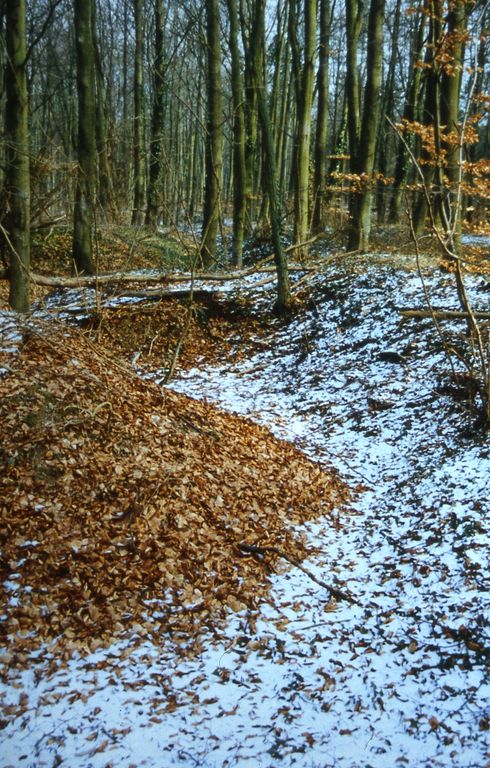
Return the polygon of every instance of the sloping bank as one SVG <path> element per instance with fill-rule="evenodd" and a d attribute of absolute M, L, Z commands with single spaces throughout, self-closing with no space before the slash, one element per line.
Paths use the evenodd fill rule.
<path fill-rule="evenodd" d="M 305 555 L 304 541 L 294 528 L 307 519 L 329 515 L 346 501 L 346 490 L 336 473 L 328 473 L 286 442 L 282 442 L 261 427 L 140 379 L 129 367 L 74 330 L 31 321 L 21 327 L 12 314 L 2 315 L 0 362 L 0 407 L 2 472 L 0 477 L 2 609 L 3 663 L 12 666 L 27 664 L 30 652 L 53 640 L 62 654 L 93 649 L 137 627 L 142 636 L 189 638 L 202 624 L 213 624 L 231 610 L 255 607 L 268 586 L 266 565 L 258 558 L 243 556 L 240 544 L 276 547 L 297 560 Z M 266 560 L 272 565 L 278 557 L 272 553 Z"/>

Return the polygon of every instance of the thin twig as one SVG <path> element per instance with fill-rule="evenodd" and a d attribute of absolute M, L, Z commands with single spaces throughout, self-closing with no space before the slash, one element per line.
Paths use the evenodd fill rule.
<path fill-rule="evenodd" d="M 264 556 L 268 554 L 274 554 L 290 563 L 292 565 L 300 570 L 318 585 L 327 590 L 332 597 L 339 601 L 345 601 L 354 605 L 358 605 L 358 601 L 348 593 L 341 590 L 328 584 L 322 580 L 316 577 L 314 573 L 305 567 L 298 561 L 279 548 L 272 546 L 256 546 L 243 543 L 239 543 L 238 548 L 245 554 Z"/>

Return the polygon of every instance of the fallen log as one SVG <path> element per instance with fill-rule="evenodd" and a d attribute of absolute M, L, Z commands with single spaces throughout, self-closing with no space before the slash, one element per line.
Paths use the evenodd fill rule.
<path fill-rule="evenodd" d="M 431 311 L 427 309 L 398 309 L 399 313 L 404 317 L 409 318 L 430 318 L 434 317 L 437 319 L 466 319 L 470 316 L 467 312 L 454 310 L 435 310 Z M 473 311 L 472 314 L 477 319 L 490 319 L 490 312 L 480 311 Z"/>
<path fill-rule="evenodd" d="M 207 274 L 203 273 L 194 275 L 188 274 L 182 274 L 156 273 L 144 274 L 140 272 L 134 273 L 111 273 L 92 276 L 53 276 L 30 272 L 30 281 L 37 285 L 58 288 L 94 288 L 115 283 L 141 283 L 150 284 L 188 282 L 193 279 L 195 280 L 224 281 L 236 279 L 246 276 L 250 272 L 232 273 L 228 275 Z M 0 275 L 0 279 L 8 279 L 8 273 L 4 270 Z"/>
<path fill-rule="evenodd" d="M 34 272 L 30 272 L 30 279 L 32 283 L 41 286 L 57 288 L 95 288 L 113 283 L 132 283 L 161 284 L 196 281 L 224 282 L 237 280 L 255 273 L 275 273 L 275 268 L 255 267 L 249 269 L 225 273 L 152 273 L 146 274 L 139 272 L 117 273 L 109 273 L 90 276 L 85 275 L 71 276 L 59 276 L 45 275 Z M 292 267 L 288 271 L 315 271 L 311 268 L 300 267 Z M 3 269 L 0 273 L 0 280 L 8 280 L 8 271 Z"/>

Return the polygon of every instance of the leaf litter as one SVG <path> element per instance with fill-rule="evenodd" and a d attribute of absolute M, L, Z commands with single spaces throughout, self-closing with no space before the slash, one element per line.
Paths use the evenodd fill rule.
<path fill-rule="evenodd" d="M 176 643 L 161 616 L 159 629 L 147 625 L 148 616 L 134 614 L 119 639 L 56 667 L 59 651 L 49 648 L 50 629 L 30 642 L 44 641 L 37 652 L 23 650 L 28 667 L 4 669 L 4 765 L 69 765 L 336 766 L 484 766 L 490 762 L 488 735 L 490 716 L 488 601 L 488 513 L 490 454 L 487 437 L 472 435 L 463 405 L 455 404 L 443 374 L 445 361 L 429 321 L 400 322 L 396 307 L 420 301 L 419 279 L 412 272 L 380 265 L 358 268 L 335 266 L 310 284 L 307 308 L 285 325 L 275 324 L 252 357 L 187 371 L 171 387 L 201 399 L 201 405 L 179 400 L 168 390 L 144 389 L 128 369 L 111 390 L 124 421 L 124 392 L 136 388 L 137 411 L 152 414 L 164 401 L 201 430 L 230 424 L 230 418 L 216 414 L 209 401 L 260 421 L 318 461 L 333 465 L 354 485 L 364 485 L 350 501 L 352 512 L 300 521 L 302 556 L 310 545 L 315 551 L 306 564 L 318 577 L 347 587 L 358 599 L 357 607 L 333 601 L 300 570 L 292 568 L 270 576 L 273 594 L 267 600 L 260 587 L 267 564 L 231 553 L 231 566 L 250 569 L 235 577 L 235 612 L 221 629 L 203 635 L 202 611 L 191 629 L 186 625 Z M 33 430 L 39 417 L 56 422 L 54 395 L 63 403 L 62 391 L 32 394 Z M 106 485 L 132 494 L 139 485 L 151 494 L 146 461 L 141 477 L 107 478 Z M 448 309 L 452 297 L 451 276 L 429 275 L 438 301 Z M 110 367 L 107 356 L 93 369 L 96 352 L 89 344 L 86 359 L 77 347 L 72 355 L 98 377 Z M 184 422 L 177 439 L 185 443 L 185 451 L 203 440 Z M 135 586 L 164 614 L 161 588 L 157 597 L 147 584 Z M 250 423 L 231 419 L 234 451 Z M 249 604 L 239 599 L 246 579 L 251 580 L 258 599 Z M 268 508 L 260 542 L 255 532 L 249 543 L 265 543 L 273 516 Z M 10 573 L 7 610 L 14 612 L 17 582 Z M 471 287 L 478 301 L 485 302 L 484 281 L 476 276 Z M 177 587 L 174 602 L 168 600 L 174 620 L 184 593 Z M 24 541 L 33 553 L 40 546 L 26 527 Z M 28 559 L 20 546 L 15 552 L 17 573 Z M 131 467 L 137 455 L 137 435 L 128 454 Z M 338 505 L 345 501 L 341 484 L 335 485 Z M 242 457 L 239 465 L 254 460 L 254 450 Z M 206 452 L 203 458 L 213 467 L 217 456 Z M 263 303 L 268 291 L 259 289 L 256 302 Z M 203 598 L 187 595 L 191 609 Z M 178 483 L 182 466 L 174 468 L 172 479 Z M 45 356 L 47 342 L 35 338 Z M 268 438 L 261 431 L 255 450 Z M 247 508 L 259 514 L 250 495 Z M 36 369 L 25 361 L 27 378 Z M 97 403 L 109 398 L 99 390 Z M 58 482 L 49 473 L 44 483 Z M 40 606 L 43 596 L 30 599 Z M 109 470 L 102 460 L 101 475 Z"/>

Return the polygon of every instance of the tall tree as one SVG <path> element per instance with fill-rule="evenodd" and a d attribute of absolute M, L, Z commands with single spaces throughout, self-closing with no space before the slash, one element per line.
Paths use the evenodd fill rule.
<path fill-rule="evenodd" d="M 296 163 L 295 174 L 294 238 L 297 244 L 307 241 L 309 231 L 309 189 L 311 132 L 313 93 L 317 0 L 304 0 L 304 44 L 303 63 L 299 87 L 298 102 Z"/>
<path fill-rule="evenodd" d="M 6 158 L 5 180 L 8 199 L 8 211 L 6 219 L 6 232 L 8 236 L 6 247 L 9 254 L 9 277 L 10 281 L 9 302 L 13 309 L 26 313 L 29 309 L 30 224 L 30 186 L 29 163 L 28 103 L 26 69 L 25 0 L 7 0 L 6 5 L 7 25 L 6 29 L 7 47 L 7 58 L 5 70 L 6 108 L 5 124 Z"/>
<path fill-rule="evenodd" d="M 223 126 L 222 105 L 220 25 L 219 14 L 219 0 L 206 0 L 207 60 L 207 97 L 206 172 L 201 251 L 203 263 L 210 266 L 215 260 L 220 211 L 220 195 L 222 178 L 223 156 Z"/>
<path fill-rule="evenodd" d="M 314 157 L 314 195 L 312 228 L 315 233 L 321 232 L 325 227 L 325 192 L 327 172 L 327 148 L 329 125 L 329 44 L 331 20 L 330 0 L 319 0 L 319 59 L 317 79 L 318 102 Z"/>
<path fill-rule="evenodd" d="M 411 39 L 409 63 L 409 70 L 402 119 L 407 124 L 421 121 L 424 95 L 424 90 L 422 86 L 422 68 L 420 64 L 423 52 L 427 15 L 420 11 L 414 17 Z M 408 150 L 415 151 L 415 143 L 413 134 L 407 132 L 406 136 L 401 137 L 398 144 L 393 187 L 393 194 L 390 205 L 390 222 L 397 223 L 400 219 L 402 211 L 405 188 L 411 169 L 411 162 Z"/>
<path fill-rule="evenodd" d="M 154 0 L 155 22 L 155 50 L 153 84 L 153 99 L 151 127 L 149 175 L 147 194 L 147 206 L 145 224 L 151 228 L 156 229 L 161 208 L 160 199 L 159 183 L 162 173 L 162 140 L 165 106 L 164 53 L 164 13 L 163 0 Z"/>
<path fill-rule="evenodd" d="M 361 107 L 360 96 L 361 92 L 358 59 L 359 42 L 364 22 L 365 0 L 346 0 L 346 95 L 348 107 L 348 125 L 349 147 L 352 171 L 355 172 L 358 164 L 358 158 L 361 123 Z"/>
<path fill-rule="evenodd" d="M 256 91 L 259 119 L 263 142 L 264 168 L 264 179 L 269 200 L 269 208 L 273 249 L 277 276 L 277 295 L 276 308 L 279 313 L 285 313 L 291 305 L 291 296 L 287 260 L 282 244 L 281 235 L 281 226 L 275 153 L 264 72 L 265 48 L 265 0 L 255 0 L 254 12 L 250 43 L 252 49 L 254 66 L 252 72 Z"/>
<path fill-rule="evenodd" d="M 368 24 L 367 45 L 366 78 L 361 128 L 359 140 L 355 142 L 354 153 L 351 148 L 351 170 L 359 178 L 359 191 L 351 196 L 349 214 L 350 218 L 349 249 L 365 251 L 369 244 L 371 227 L 372 189 L 372 177 L 374 169 L 379 121 L 379 100 L 382 77 L 383 31 L 385 0 L 371 0 Z M 354 107 L 352 132 L 357 134 L 358 127 L 357 122 L 359 116 Z"/>
<path fill-rule="evenodd" d="M 466 40 L 467 16 L 470 5 L 468 0 L 456 0 L 448 5 L 446 17 L 446 33 L 440 56 L 444 56 L 442 67 L 440 89 L 440 125 L 436 127 L 436 142 L 440 143 L 441 153 L 444 157 L 444 174 L 441 173 L 441 164 L 439 164 L 439 184 L 441 189 L 440 202 L 440 218 L 445 231 L 446 237 L 450 239 L 452 248 L 458 248 L 461 232 L 461 215 L 462 211 L 461 190 L 461 166 L 463 161 L 462 144 L 466 138 L 460 135 L 460 98 L 464 57 L 464 48 Z"/>
<path fill-rule="evenodd" d="M 92 250 L 93 240 L 95 192 L 97 166 L 96 139 L 95 70 L 94 35 L 94 4 L 85 0 L 74 0 L 74 12 L 77 64 L 78 116 L 78 167 L 74 209 L 73 247 L 72 254 L 76 269 L 79 273 L 94 274 L 94 267 Z"/>
<path fill-rule="evenodd" d="M 98 209 L 107 221 L 109 212 L 114 213 L 114 190 L 111 166 L 109 156 L 108 120 L 110 96 L 110 87 L 107 86 L 104 74 L 101 53 L 95 23 L 93 23 L 93 42 L 95 65 L 96 109 L 96 142 L 98 162 L 97 193 Z M 93 19 L 96 19 L 95 0 L 90 0 L 93 4 Z"/>
<path fill-rule="evenodd" d="M 420 235 L 424 232 L 426 219 L 428 212 L 428 195 L 432 193 L 435 174 L 436 159 L 435 155 L 437 151 L 434 142 L 435 137 L 434 130 L 435 125 L 441 125 L 440 112 L 440 87 L 437 70 L 437 53 L 443 33 L 443 0 L 424 0 L 424 11 L 429 18 L 427 42 L 424 59 L 424 101 L 422 115 L 422 123 L 425 128 L 425 135 L 426 139 L 422 144 L 422 149 L 420 155 L 420 164 L 423 177 L 423 183 L 424 189 L 419 192 L 415 201 L 413 213 L 413 224 L 416 235 Z"/>
<path fill-rule="evenodd" d="M 389 38 L 391 42 L 391 51 L 383 91 L 383 97 L 381 107 L 382 118 L 379 126 L 378 137 L 378 160 L 377 164 L 380 177 L 377 187 L 377 220 L 378 224 L 384 223 L 387 211 L 388 195 L 387 189 L 389 170 L 392 164 L 392 159 L 394 154 L 393 147 L 396 146 L 394 133 L 388 120 L 393 124 L 395 117 L 395 92 L 397 63 L 399 58 L 399 47 L 402 0 L 396 0 L 392 24 L 389 30 Z"/>
<path fill-rule="evenodd" d="M 254 73 L 260 68 L 260 62 L 257 58 L 260 54 L 258 47 L 253 44 L 251 31 L 254 21 L 250 18 L 251 12 L 251 6 L 243 0 L 240 0 L 239 5 L 240 24 L 245 65 L 244 70 L 244 106 L 246 141 L 245 147 L 246 177 L 247 188 L 246 195 L 247 200 L 246 217 L 246 230 L 250 231 L 256 220 L 256 199 L 258 188 L 257 160 L 260 155 L 258 148 L 258 118 L 257 95 L 254 79 Z"/>
<path fill-rule="evenodd" d="M 246 171 L 244 96 L 238 40 L 238 14 L 236 0 L 227 0 L 230 27 L 229 40 L 231 59 L 231 78 L 233 113 L 233 256 L 234 266 L 241 267 L 242 263 L 243 245 L 245 227 L 247 180 Z"/>
<path fill-rule="evenodd" d="M 144 224 L 145 210 L 145 168 L 144 145 L 144 126 L 145 122 L 143 76 L 143 60 L 144 50 L 143 27 L 143 16 L 142 12 L 143 0 L 133 0 L 134 27 L 135 32 L 134 67 L 134 102 L 133 125 L 133 170 L 134 182 L 132 224 L 138 226 Z"/>

